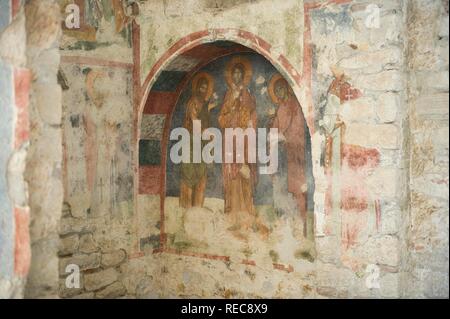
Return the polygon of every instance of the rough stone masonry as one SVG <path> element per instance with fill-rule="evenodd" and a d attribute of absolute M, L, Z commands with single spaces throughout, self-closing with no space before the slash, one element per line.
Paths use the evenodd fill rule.
<path fill-rule="evenodd" d="M 0 298 L 353 298 L 449 298 L 449 211 L 448 207 L 449 95 L 449 0 L 290 0 L 284 1 L 262 0 L 176 0 L 172 1 L 102 0 L 0 0 Z M 242 58 L 241 70 L 251 72 L 247 91 L 254 97 L 259 125 L 285 124 L 277 111 L 281 104 L 271 80 L 275 74 L 284 80 L 305 126 L 301 164 L 308 182 L 301 186 L 308 196 L 307 219 L 301 219 L 288 178 L 293 151 L 286 139 L 285 175 L 259 177 L 253 197 L 257 218 L 246 233 L 229 227 L 224 205 L 222 167 L 208 168 L 203 206 L 184 209 L 179 204 L 179 169 L 169 162 L 170 129 L 184 124 L 186 104 L 196 89 L 191 80 L 201 71 L 210 74 L 219 103 L 209 114 L 213 127 L 227 91 L 227 63 L 235 57 Z M 79 26 L 65 24 L 70 14 L 79 14 Z M 80 10 L 66 10 L 70 3 Z M 309 231 L 304 235 L 302 222 Z"/>

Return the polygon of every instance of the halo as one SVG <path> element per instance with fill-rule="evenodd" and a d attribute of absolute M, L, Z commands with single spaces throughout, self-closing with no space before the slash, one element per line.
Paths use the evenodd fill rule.
<path fill-rule="evenodd" d="M 242 84 L 246 86 L 250 83 L 252 76 L 252 66 L 250 62 L 247 58 L 241 56 L 237 56 L 232 58 L 230 62 L 227 65 L 225 71 L 225 78 L 228 85 L 230 88 L 233 84 L 232 77 L 232 73 L 233 69 L 237 64 L 241 64 L 243 66 L 244 70 L 244 76 Z"/>
<path fill-rule="evenodd" d="M 197 74 L 193 77 L 192 84 L 192 89 L 193 93 L 196 92 L 199 82 L 201 79 L 205 79 L 207 81 L 208 85 L 208 89 L 205 98 L 205 100 L 209 100 L 211 97 L 213 93 L 214 89 L 214 81 L 213 77 L 209 74 L 205 72 L 201 72 Z"/>
<path fill-rule="evenodd" d="M 95 105 L 99 108 L 101 107 L 103 103 L 104 97 L 101 93 L 96 91 L 95 84 L 97 80 L 106 77 L 106 74 L 102 71 L 95 71 L 91 69 L 87 71 L 85 83 L 86 83 L 86 89 L 88 97 L 92 100 Z"/>
<path fill-rule="evenodd" d="M 273 103 L 278 104 L 281 102 L 277 96 L 275 92 L 275 85 L 279 80 L 283 80 L 285 83 L 287 87 L 288 92 L 289 94 L 289 84 L 281 74 L 278 73 L 273 76 L 272 77 L 269 83 L 268 88 L 268 93 Z"/>

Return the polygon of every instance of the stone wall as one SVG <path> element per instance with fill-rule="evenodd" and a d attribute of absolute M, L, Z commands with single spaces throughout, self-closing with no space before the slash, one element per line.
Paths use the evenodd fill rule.
<path fill-rule="evenodd" d="M 403 1 L 371 1 L 372 11 L 366 2 L 353 1 L 334 7 L 310 9 L 313 50 L 313 59 L 316 67 L 312 72 L 312 86 L 314 103 L 318 117 L 323 119 L 323 131 L 332 138 L 331 156 L 327 156 L 331 170 L 324 173 L 331 177 L 332 190 L 327 193 L 330 202 L 326 209 L 322 235 L 317 240 L 319 259 L 317 266 L 317 286 L 318 294 L 333 297 L 398 297 L 400 242 L 398 235 L 399 221 L 406 212 L 405 202 L 406 174 L 403 139 L 405 109 L 404 24 L 405 13 Z M 329 107 L 327 90 L 333 80 L 343 75 L 346 85 L 353 88 L 342 94 L 338 106 L 338 117 L 342 123 L 330 134 L 326 124 L 333 112 Z M 369 20 L 372 13 L 377 15 L 379 21 Z M 371 278 L 376 278 L 377 284 L 370 284 Z"/>
<path fill-rule="evenodd" d="M 163 296 L 207 296 L 362 297 L 399 297 L 399 264 L 400 256 L 399 221 L 407 212 L 406 202 L 407 176 L 404 139 L 405 123 L 405 100 L 404 21 L 406 14 L 403 1 L 373 1 L 379 10 L 380 26 L 368 23 L 367 3 L 358 1 L 333 1 L 324 6 L 313 3 L 285 2 L 274 9 L 270 17 L 266 17 L 268 3 L 264 1 L 212 7 L 207 2 L 195 1 L 186 13 L 176 2 L 167 5 L 143 4 L 139 20 L 141 32 L 141 79 L 145 78 L 146 70 L 172 45 L 177 48 L 179 38 L 184 40 L 181 46 L 189 47 L 194 37 L 208 28 L 219 27 L 230 31 L 217 37 L 251 45 L 252 35 L 239 41 L 239 30 L 244 30 L 268 42 L 267 52 L 278 69 L 287 73 L 281 54 L 300 76 L 296 92 L 311 129 L 315 187 L 316 250 L 318 257 L 311 266 L 300 264 L 293 266 L 292 272 L 258 266 L 232 264 L 228 266 L 224 262 L 182 256 L 162 255 Z M 339 86 L 339 105 L 336 110 L 331 109 L 329 89 L 334 83 Z M 373 274 L 380 281 L 379 289 L 366 283 Z M 268 28 L 273 18 L 286 23 L 278 28 Z M 195 279 L 200 273 L 207 274 L 200 285 Z M 142 216 L 152 216 L 144 207 L 145 215 L 138 209 L 140 225 Z M 337 115 L 341 124 L 327 131 L 327 123 L 338 124 Z M 248 14 L 242 23 L 235 23 L 244 12 Z M 210 39 L 206 36 L 204 41 L 214 41 L 214 30 Z M 288 16 L 295 13 L 292 26 Z M 245 287 L 233 283 L 247 282 Z M 162 25 L 158 32 L 150 31 Z M 332 150 L 327 151 L 327 145 L 332 145 Z M 166 61 L 157 61 L 164 66 Z"/>
<path fill-rule="evenodd" d="M 30 93 L 30 147 L 27 159 L 26 178 L 28 186 L 31 213 L 30 232 L 32 256 L 30 272 L 28 276 L 25 296 L 29 298 L 45 298 L 57 296 L 58 282 L 57 270 L 58 230 L 61 213 L 63 191 L 61 169 L 62 162 L 61 141 L 61 88 L 57 82 L 57 75 L 59 64 L 59 52 L 60 22 L 59 7 L 55 0 L 36 0 L 27 2 L 25 6 L 27 37 L 27 64 L 33 75 L 33 80 Z"/>
<path fill-rule="evenodd" d="M 184 1 L 180 0 L 170 1 L 159 1 L 144 2 L 140 3 L 140 13 L 137 19 L 141 31 L 140 46 L 140 72 L 142 83 L 154 65 L 163 54 L 178 41 L 188 35 L 203 32 L 207 29 L 226 29 L 233 30 L 228 34 L 229 39 L 240 30 L 247 31 L 260 37 L 271 45 L 271 49 L 275 58 L 282 53 L 300 73 L 302 69 L 303 37 L 303 10 L 302 1 L 289 0 L 275 3 L 269 0 L 252 1 L 248 0 L 237 1 L 193 0 Z M 224 40 L 223 35 L 217 34 L 216 40 Z"/>
<path fill-rule="evenodd" d="M 56 81 L 56 75 L 59 62 L 58 40 L 60 27 L 59 22 L 59 9 L 53 0 L 28 1 L 25 6 L 23 1 L 1 1 L 0 30 L 0 58 L 2 86 L 1 97 L 3 111 L 1 127 L 2 148 L 1 153 L 1 173 L 0 194 L 1 198 L 0 269 L 0 296 L 5 298 L 32 297 L 55 297 L 57 288 L 57 231 L 62 201 L 60 135 L 61 99 L 60 88 Z"/>
<path fill-rule="evenodd" d="M 112 298 L 127 294 L 122 282 L 121 267 L 128 258 L 134 244 L 133 199 L 132 135 L 133 97 L 131 34 L 131 18 L 126 15 L 121 1 L 99 1 L 99 6 L 94 6 L 92 1 L 59 1 L 62 15 L 68 17 L 65 9 L 71 2 L 79 5 L 81 16 L 80 28 L 70 29 L 63 25 L 63 34 L 60 45 L 61 63 L 59 78 L 62 88 L 63 110 L 62 118 L 63 136 L 62 140 L 64 199 L 60 229 L 59 269 L 55 271 L 59 276 L 59 293 L 61 298 Z M 81 289 L 68 288 L 66 281 L 71 272 L 69 267 L 76 264 L 81 272 Z"/>
<path fill-rule="evenodd" d="M 24 172 L 27 154 L 29 150 L 29 130 L 28 99 L 31 79 L 31 74 L 26 62 L 26 41 L 25 14 L 20 1 L 7 1 L 0 2 L 0 105 L 2 112 L 0 119 L 0 259 L 0 298 L 19 298 L 23 296 L 23 288 L 30 264 L 30 244 L 28 227 L 30 215 L 27 186 L 23 176 Z"/>
<path fill-rule="evenodd" d="M 449 135 L 448 109 L 449 101 L 449 1 L 408 1 L 408 49 L 407 53 L 408 73 L 408 106 L 407 111 L 409 115 L 409 164 L 410 180 L 409 205 L 410 213 L 405 219 L 406 242 L 403 248 L 404 264 L 406 275 L 402 285 L 402 292 L 404 296 L 433 298 L 449 296 L 449 241 L 448 237 L 449 217 L 449 204 L 448 195 L 449 173 L 448 169 Z"/>
<path fill-rule="evenodd" d="M 129 10 L 118 1 L 104 2 L 96 15 L 85 17 L 81 30 L 64 30 L 61 48 L 60 82 L 63 88 L 64 207 L 60 231 L 61 242 L 59 267 L 60 297 L 118 297 L 141 298 L 164 297 L 282 297 L 289 298 L 414 297 L 448 297 L 448 123 L 446 103 L 448 99 L 448 4 L 444 1 L 353 1 L 339 0 L 326 2 L 300 1 L 166 1 L 139 2 L 139 17 L 133 22 L 134 7 Z M 315 188 L 315 261 L 275 266 L 271 263 L 256 264 L 153 250 L 141 250 L 139 239 L 158 229 L 162 199 L 161 194 L 137 196 L 137 142 L 140 115 L 149 91 L 161 72 L 186 48 L 215 40 L 235 41 L 261 51 L 292 85 L 310 127 Z M 65 283 L 69 264 L 77 264 L 81 271 L 81 289 L 68 289 Z M 295 249 L 291 247 L 283 250 L 286 255 L 294 255 Z M 60 1 L 62 9 L 69 1 Z"/>

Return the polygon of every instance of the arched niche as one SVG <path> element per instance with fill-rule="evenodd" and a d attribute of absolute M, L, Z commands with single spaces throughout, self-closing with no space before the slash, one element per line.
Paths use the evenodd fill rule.
<path fill-rule="evenodd" d="M 314 186 L 312 170 L 310 129 L 304 116 L 302 108 L 294 93 L 292 77 L 283 76 L 288 72 L 279 66 L 275 67 L 272 61 L 254 50 L 239 43 L 221 40 L 200 44 L 175 56 L 150 78 L 146 80 L 145 103 L 141 105 L 142 113 L 139 119 L 138 168 L 137 173 L 138 187 L 137 204 L 139 247 L 141 251 L 156 253 L 163 252 L 180 254 L 206 258 L 249 261 L 253 263 L 255 259 L 266 259 L 285 264 L 291 263 L 293 257 L 310 261 L 314 260 L 313 219 L 314 214 L 313 199 Z M 172 145 L 169 139 L 170 130 L 182 126 L 185 106 L 191 95 L 192 79 L 200 72 L 209 72 L 214 79 L 215 87 L 214 91 L 218 97 L 218 105 L 211 113 L 213 127 L 217 125 L 217 119 L 227 87 L 223 75 L 227 62 L 237 56 L 244 57 L 253 65 L 253 72 L 248 89 L 255 99 L 258 121 L 264 127 L 268 127 L 267 113 L 273 108 L 276 117 L 279 106 L 274 103 L 267 92 L 270 80 L 276 75 L 284 79 L 297 106 L 299 114 L 303 120 L 303 146 L 304 162 L 301 164 L 305 174 L 304 187 L 306 191 L 306 211 L 302 214 L 295 205 L 296 194 L 288 191 L 287 152 L 281 153 L 280 164 L 284 175 L 278 176 L 277 189 L 273 188 L 277 176 L 261 176 L 255 187 L 253 197 L 258 221 L 255 228 L 266 228 L 265 234 L 260 231 L 242 236 L 232 231 L 229 239 L 225 233 L 231 230 L 225 219 L 226 215 L 223 202 L 224 187 L 221 178 L 222 164 L 213 164 L 208 168 L 204 206 L 188 208 L 179 206 L 180 182 L 180 166 L 172 163 L 168 155 Z M 234 244 L 226 246 L 220 244 L 232 239 Z M 292 245 L 287 253 L 282 244 Z M 276 200 L 278 205 L 271 204 Z M 255 255 L 254 250 L 261 252 Z"/>

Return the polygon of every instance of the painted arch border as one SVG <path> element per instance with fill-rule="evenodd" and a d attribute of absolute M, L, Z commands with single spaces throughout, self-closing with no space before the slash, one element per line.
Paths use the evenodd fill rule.
<path fill-rule="evenodd" d="M 136 242 L 134 256 L 139 257 L 144 255 L 139 246 L 139 222 L 138 199 L 137 201 L 139 182 L 139 145 L 138 141 L 140 134 L 141 122 L 145 105 L 152 87 L 166 66 L 180 55 L 200 45 L 221 41 L 228 41 L 242 45 L 253 50 L 268 60 L 283 77 L 287 80 L 299 102 L 309 130 L 311 141 L 313 178 L 315 187 L 314 196 L 314 215 L 315 233 L 317 238 L 317 220 L 318 216 L 317 207 L 321 208 L 319 213 L 323 214 L 323 196 L 327 190 L 322 186 L 327 184 L 324 170 L 320 167 L 321 145 L 325 138 L 315 129 L 315 122 L 311 89 L 311 49 L 309 44 L 310 36 L 310 31 L 307 26 L 304 33 L 303 71 L 301 75 L 283 54 L 271 52 L 272 46 L 265 40 L 251 32 L 239 29 L 222 28 L 218 29 L 209 29 L 192 33 L 181 38 L 162 55 L 152 67 L 145 79 L 143 84 L 137 91 L 138 96 L 136 100 L 136 115 L 134 132 L 135 150 L 133 162 L 135 166 L 134 173 L 134 215 L 136 231 Z M 155 252 L 170 252 L 164 247 L 165 241 L 163 227 L 161 227 L 160 242 L 163 246 Z M 215 259 L 226 259 L 226 256 L 208 256 L 204 254 L 194 256 Z M 163 223 L 164 213 L 164 201 L 160 200 L 160 207 L 161 223 Z M 274 268 L 289 271 L 293 267 L 274 264 Z M 141 68 L 140 63 L 134 67 Z M 140 80 L 139 70 L 137 74 Z M 318 198 L 320 203 L 316 205 Z M 167 139 L 167 135 L 162 138 Z M 139 61 L 138 57 L 135 62 Z"/>
<path fill-rule="evenodd" d="M 308 98 L 306 93 L 310 93 L 310 83 L 308 83 L 311 75 L 311 69 L 307 66 L 310 62 L 308 51 L 305 47 L 303 67 L 305 69 L 302 75 L 297 71 L 283 54 L 279 54 L 275 58 L 270 44 L 260 37 L 248 31 L 229 28 L 231 29 L 211 29 L 195 32 L 181 38 L 164 53 L 153 66 L 146 77 L 142 86 L 140 89 L 139 102 L 137 109 L 137 133 L 139 133 L 142 116 L 146 101 L 153 85 L 164 69 L 178 56 L 200 45 L 211 43 L 218 41 L 230 41 L 244 46 L 253 50 L 268 60 L 284 77 L 292 88 L 300 104 L 309 129 L 312 136 L 314 132 L 314 116 L 312 108 L 312 100 Z M 308 92 L 303 92 L 302 87 L 307 89 Z"/>

